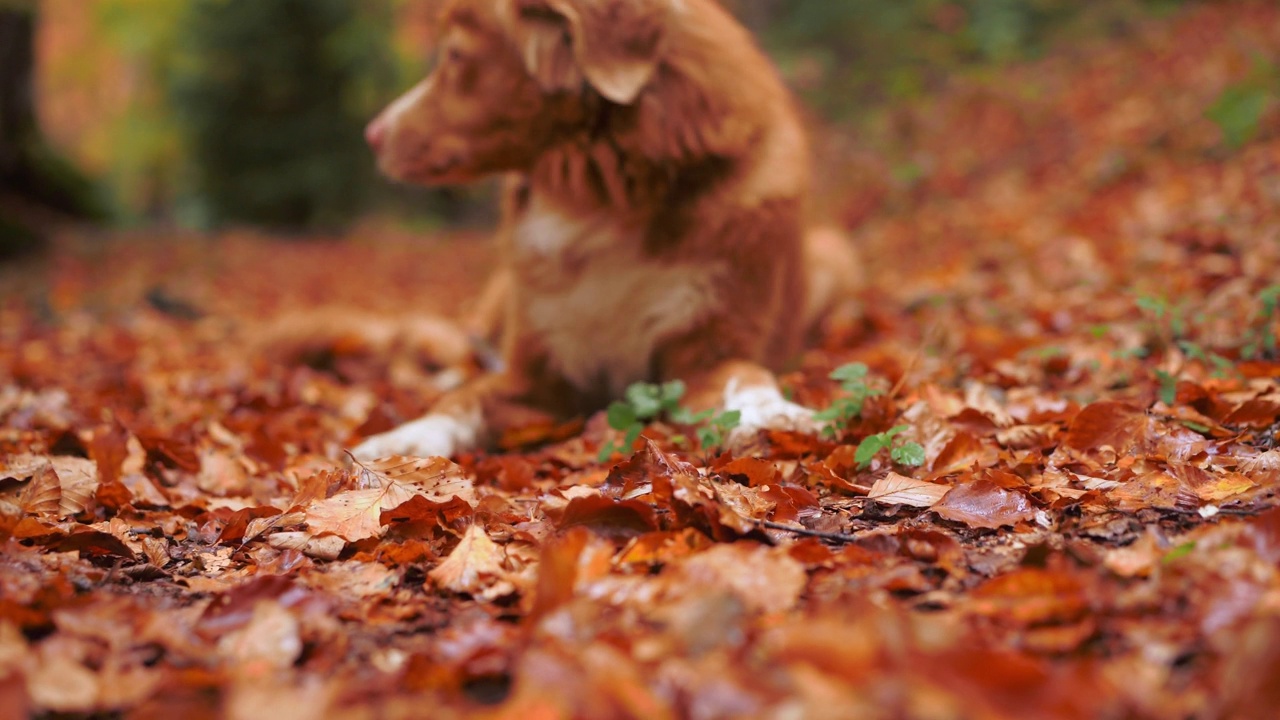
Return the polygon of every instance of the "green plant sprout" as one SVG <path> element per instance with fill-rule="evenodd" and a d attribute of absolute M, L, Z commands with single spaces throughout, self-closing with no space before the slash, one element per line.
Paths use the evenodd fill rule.
<path fill-rule="evenodd" d="M 829 407 L 815 414 L 815 419 L 824 422 L 823 436 L 833 440 L 848 423 L 861 415 L 866 400 L 870 397 L 882 394 L 882 390 L 870 386 L 867 381 L 869 370 L 864 363 L 850 363 L 837 368 L 828 377 L 839 382 L 844 395 L 835 399 Z"/>
<path fill-rule="evenodd" d="M 1277 334 L 1273 327 L 1280 311 L 1280 283 L 1268 286 L 1257 295 L 1260 307 L 1253 321 L 1247 329 L 1241 349 L 1241 356 L 1246 359 L 1273 358 L 1277 357 Z"/>
<path fill-rule="evenodd" d="M 1178 347 L 1186 360 L 1202 363 L 1216 377 L 1227 377 L 1236 371 L 1237 360 L 1253 360 L 1277 357 L 1278 342 L 1275 324 L 1280 315 L 1280 282 L 1260 290 L 1256 297 L 1257 307 L 1234 348 L 1226 348 L 1227 356 L 1193 339 L 1199 326 L 1205 322 L 1205 318 L 1198 315 L 1188 319 L 1182 306 L 1175 306 L 1166 299 L 1152 296 L 1139 296 L 1136 300 L 1137 307 L 1150 317 L 1152 335 L 1163 347 Z M 1176 399 L 1177 371 L 1156 370 L 1154 374 L 1159 385 L 1159 398 L 1167 404 L 1172 404 Z M 1150 354 L 1147 348 L 1138 348 L 1128 352 L 1118 351 L 1112 355 L 1122 359 L 1128 357 L 1144 358 Z"/>
<path fill-rule="evenodd" d="M 859 466 L 859 470 L 865 470 L 882 450 L 888 449 L 890 453 L 890 459 L 897 464 L 914 467 L 922 465 L 925 461 L 925 451 L 922 445 L 916 442 L 896 443 L 895 438 L 909 428 L 906 424 L 893 427 L 887 431 L 866 437 L 859 445 L 855 452 L 855 460 Z"/>
<path fill-rule="evenodd" d="M 628 387 L 622 400 L 615 401 L 608 407 L 606 415 L 609 427 L 625 434 L 621 443 L 608 442 L 600 450 L 598 462 L 606 462 L 615 454 L 631 448 L 649 422 L 665 417 L 675 424 L 695 426 L 695 435 L 703 448 L 722 446 L 729 433 L 739 425 L 741 417 L 740 411 L 717 411 L 712 409 L 694 413 L 678 403 L 686 391 L 686 384 L 678 379 L 661 384 L 636 383 Z"/>

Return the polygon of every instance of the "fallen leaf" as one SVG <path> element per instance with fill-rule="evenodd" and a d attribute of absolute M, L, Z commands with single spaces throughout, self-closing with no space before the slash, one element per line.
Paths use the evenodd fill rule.
<path fill-rule="evenodd" d="M 965 524 L 971 527 L 993 529 L 1029 521 L 1035 517 L 1035 509 L 1028 497 L 1020 492 L 1003 489 L 989 480 L 982 479 L 958 485 L 950 489 L 943 498 L 932 507 L 933 512 L 945 519 Z"/>
<path fill-rule="evenodd" d="M 1064 446 L 1083 452 L 1091 452 L 1110 447 L 1117 455 L 1125 455 L 1140 438 L 1145 430 L 1147 417 L 1143 411 L 1125 403 L 1103 400 L 1084 407 L 1071 422 L 1063 441 Z"/>
<path fill-rule="evenodd" d="M 443 562 L 427 574 L 441 588 L 451 592 L 481 596 L 499 589 L 510 587 L 503 583 L 502 579 L 506 572 L 505 563 L 506 555 L 502 547 L 493 542 L 481 526 L 475 523 L 469 527 L 459 543 Z"/>
<path fill-rule="evenodd" d="M 420 458 L 392 456 L 360 464 L 361 472 L 378 478 L 416 487 L 426 498 L 439 502 L 456 496 L 474 507 L 477 500 L 473 480 L 465 469 L 443 457 Z"/>
<path fill-rule="evenodd" d="M 342 492 L 329 499 L 316 502 L 306 509 L 306 523 L 315 534 L 331 533 L 352 542 L 381 535 L 386 531 L 382 523 L 382 512 L 395 508 L 410 500 L 417 493 L 413 487 L 393 481 L 388 481 L 381 487 Z"/>
<path fill-rule="evenodd" d="M 303 642 L 300 636 L 300 624 L 292 612 L 278 602 L 271 600 L 260 600 L 254 604 L 251 615 L 244 626 L 223 636 L 218 640 L 217 651 L 224 661 L 231 663 L 238 674 L 254 676 L 263 675 L 290 667 L 297 661 L 303 650 Z"/>
<path fill-rule="evenodd" d="M 731 591 L 752 612 L 780 612 L 792 608 L 797 602 L 807 582 L 807 576 L 804 567 L 781 548 L 770 548 L 749 542 L 739 542 L 731 544 L 718 544 L 679 563 L 676 572 L 679 579 L 686 584 L 686 591 L 704 593 L 720 589 Z M 751 572 L 743 572 L 743 568 L 749 568 Z"/>
<path fill-rule="evenodd" d="M 568 503 L 558 521 L 558 526 L 561 530 L 576 527 L 586 527 L 600 533 L 626 538 L 652 531 L 658 529 L 658 522 L 652 505 L 634 500 L 616 501 L 597 494 L 575 498 Z"/>
<path fill-rule="evenodd" d="M 330 561 L 338 559 L 347 542 L 341 537 L 336 535 L 315 536 L 308 532 L 279 532 L 268 536 L 267 541 L 271 547 L 282 550 L 296 550 L 310 557 Z"/>
<path fill-rule="evenodd" d="M 885 476 L 879 479 L 873 484 L 867 498 L 882 504 L 900 504 L 924 508 L 932 507 L 951 490 L 951 486 L 937 484 L 904 476 L 892 471 Z"/>
<path fill-rule="evenodd" d="M 18 507 L 24 513 L 30 515 L 57 515 L 61 508 L 61 489 L 59 477 L 51 464 L 44 464 L 35 470 L 34 474 L 24 488 L 18 500 Z"/>

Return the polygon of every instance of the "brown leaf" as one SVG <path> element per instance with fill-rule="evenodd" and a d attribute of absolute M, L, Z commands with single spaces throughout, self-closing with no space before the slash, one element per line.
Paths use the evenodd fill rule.
<path fill-rule="evenodd" d="M 1125 403 L 1110 401 L 1092 403 L 1083 408 L 1071 422 L 1063 442 L 1063 446 L 1084 452 L 1090 452 L 1109 447 L 1118 455 L 1125 455 L 1140 438 L 1145 428 L 1146 414 L 1141 410 Z"/>
<path fill-rule="evenodd" d="M 686 557 L 713 545 L 713 541 L 704 534 L 691 528 L 675 531 L 662 531 L 650 533 L 633 539 L 619 554 L 617 562 L 621 564 L 632 564 L 653 566 L 665 564 L 677 559 Z"/>
<path fill-rule="evenodd" d="M 715 469 L 722 475 L 737 480 L 745 480 L 748 487 L 761 487 L 775 484 L 780 481 L 780 474 L 777 463 L 760 458 L 746 457 L 735 459 Z"/>
<path fill-rule="evenodd" d="M 958 485 L 951 490 L 931 509 L 942 518 L 978 528 L 994 529 L 1032 520 L 1035 516 L 1035 509 L 1028 497 L 1020 492 L 1003 489 L 989 480 L 982 479 Z"/>
<path fill-rule="evenodd" d="M 936 475 L 946 475 L 977 466 L 985 468 L 996 463 L 998 459 L 998 450 L 982 439 L 967 432 L 959 432 L 943 448 L 930 465 L 931 471 Z"/>
<path fill-rule="evenodd" d="M 868 495 L 869 499 L 882 504 L 900 504 L 924 508 L 932 507 L 947 494 L 951 487 L 903 476 L 895 472 L 891 472 L 874 483 Z"/>
<path fill-rule="evenodd" d="M 672 454 L 665 453 L 651 440 L 644 438 L 644 447 L 627 460 L 617 464 L 611 470 L 607 479 L 607 486 L 621 488 L 621 498 L 630 499 L 651 492 L 654 477 L 670 477 L 678 475 L 698 475 L 696 468 Z"/>
<path fill-rule="evenodd" d="M 414 491 L 408 487 L 395 482 L 388 482 L 385 487 L 381 487 L 343 492 L 331 498 L 312 504 L 306 511 L 306 523 L 315 534 L 332 533 L 352 542 L 380 535 L 385 531 L 381 521 L 383 511 L 394 508 L 414 497 Z"/>
<path fill-rule="evenodd" d="M 18 505 L 22 512 L 29 515 L 57 515 L 61 507 L 61 489 L 59 477 L 51 464 L 44 464 L 38 468 L 28 482 L 18 500 Z"/>
<path fill-rule="evenodd" d="M 91 460 L 82 458 L 61 456 L 52 458 L 53 466 L 58 475 L 61 491 L 61 498 L 59 510 L 62 517 L 75 515 L 85 510 L 94 498 L 98 488 L 98 480 L 96 464 Z"/>
<path fill-rule="evenodd" d="M 473 480 L 464 468 L 442 457 L 420 458 L 400 456 L 391 456 L 359 465 L 365 473 L 374 477 L 416 487 L 427 499 L 442 501 L 457 496 L 474 507 L 477 501 Z M 364 484 L 373 484 L 366 480 Z"/>
<path fill-rule="evenodd" d="M 89 559 L 100 558 L 122 558 L 130 560 L 135 559 L 135 553 L 120 540 L 109 533 L 93 530 L 85 530 L 68 535 L 52 542 L 51 546 L 62 552 L 73 551 L 79 551 L 81 556 Z"/>
<path fill-rule="evenodd" d="M 548 541 L 541 550 L 533 608 L 530 615 L 535 618 L 540 618 L 573 598 L 579 583 L 594 580 L 610 572 L 613 546 L 582 527 L 575 527 Z"/>
<path fill-rule="evenodd" d="M 262 600 L 255 603 L 248 621 L 244 627 L 220 637 L 217 644 L 218 653 L 240 673 L 250 676 L 286 669 L 293 665 L 301 655 L 304 646 L 300 633 L 300 623 L 293 613 L 279 602 L 272 600 Z"/>
<path fill-rule="evenodd" d="M 679 563 L 677 572 L 679 577 L 689 584 L 687 589 L 703 594 L 719 589 L 732 591 L 749 609 L 758 612 L 782 612 L 795 605 L 807 582 L 807 575 L 803 566 L 782 548 L 769 548 L 749 542 L 739 542 L 731 544 L 718 544 Z"/>
<path fill-rule="evenodd" d="M 427 574 L 441 588 L 451 592 L 479 596 L 501 585 L 500 581 L 505 572 L 505 553 L 502 547 L 493 542 L 485 531 L 477 524 L 473 524 L 467 530 L 460 542 L 443 562 Z"/>
<path fill-rule="evenodd" d="M 457 496 L 441 502 L 433 501 L 422 495 L 415 495 L 406 502 L 382 513 L 380 522 L 384 525 L 396 524 L 398 532 L 423 532 L 430 534 L 433 528 L 437 527 L 452 528 L 460 519 L 474 517 L 475 511 L 473 507 Z M 423 524 L 424 528 L 413 528 L 408 526 Z"/>
<path fill-rule="evenodd" d="M 1006 623 L 1026 626 L 1070 622 L 1080 619 L 1089 610 L 1083 586 L 1076 576 L 1067 572 L 1035 568 L 1021 568 L 1012 572 L 994 578 L 973 591 L 974 610 L 978 613 L 997 618 Z"/>
<path fill-rule="evenodd" d="M 217 595 L 203 610 L 194 628 L 202 637 L 216 639 L 224 634 L 245 627 L 251 620 L 255 606 L 264 601 L 273 601 L 289 608 L 309 600 L 311 592 L 297 584 L 290 576 L 268 575 L 249 580 Z"/>
<path fill-rule="evenodd" d="M 1270 399 L 1257 398 L 1247 401 L 1234 410 L 1221 421 L 1224 425 L 1243 426 L 1257 428 L 1264 428 L 1274 424 L 1280 414 L 1280 402 Z"/>
<path fill-rule="evenodd" d="M 616 501 L 597 494 L 575 498 L 568 503 L 558 521 L 558 526 L 561 530 L 576 527 L 585 527 L 610 536 L 630 537 L 658 529 L 658 522 L 652 505 L 636 500 Z"/>
<path fill-rule="evenodd" d="M 279 550 L 296 550 L 310 557 L 330 561 L 338 559 L 347 542 L 337 535 L 326 535 L 317 537 L 307 532 L 279 532 L 268 536 L 267 541 L 270 546 Z"/>

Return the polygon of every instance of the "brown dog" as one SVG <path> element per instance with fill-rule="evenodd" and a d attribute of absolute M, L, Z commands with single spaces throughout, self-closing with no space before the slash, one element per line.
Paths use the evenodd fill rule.
<path fill-rule="evenodd" d="M 633 382 L 684 379 L 693 408 L 721 406 L 742 411 L 740 434 L 768 427 L 812 427 L 811 412 L 782 398 L 771 370 L 794 355 L 820 301 L 806 296 L 804 212 L 809 174 L 807 142 L 787 91 L 749 36 L 714 0 L 445 0 L 441 13 L 441 51 L 436 71 L 374 119 L 366 132 L 384 173 L 399 180 L 429 184 L 465 182 L 492 173 L 509 174 L 499 243 L 503 264 L 487 296 L 504 299 L 502 351 L 505 369 L 449 392 L 427 416 L 362 442 L 353 453 L 361 459 L 395 454 L 448 456 L 489 442 L 507 429 L 597 411 Z"/>

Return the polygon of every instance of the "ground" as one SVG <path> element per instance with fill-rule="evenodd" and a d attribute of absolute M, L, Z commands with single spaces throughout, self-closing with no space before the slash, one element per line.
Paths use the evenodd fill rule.
<path fill-rule="evenodd" d="M 600 448 L 621 438 L 602 415 L 566 428 L 532 428 L 499 453 L 350 465 L 341 448 L 426 409 L 442 385 L 476 369 L 458 361 L 447 330 L 483 279 L 490 250 L 477 238 L 423 239 L 375 224 L 340 242 L 294 242 L 249 236 L 68 237 L 44 263 L 0 268 L 0 706 L 13 716 L 446 717 L 1269 718 L 1280 697 L 1280 356 L 1276 351 L 1280 237 L 1280 114 L 1274 101 L 1235 136 L 1229 106 L 1280 61 L 1280 7 L 1217 2 L 1150 25 L 1133 35 L 1070 48 L 994 77 L 968 78 L 892 114 L 858 141 L 839 131 L 824 141 L 824 206 L 852 232 L 866 269 L 865 287 L 783 381 L 794 400 L 818 409 L 865 395 L 861 409 L 827 437 L 770 432 L 731 452 L 699 444 L 695 428 L 655 421 L 632 447 L 601 462 Z M 866 463 L 857 448 L 897 426 L 906 426 Z M 844 388 L 828 374 L 856 362 L 868 369 Z"/>

